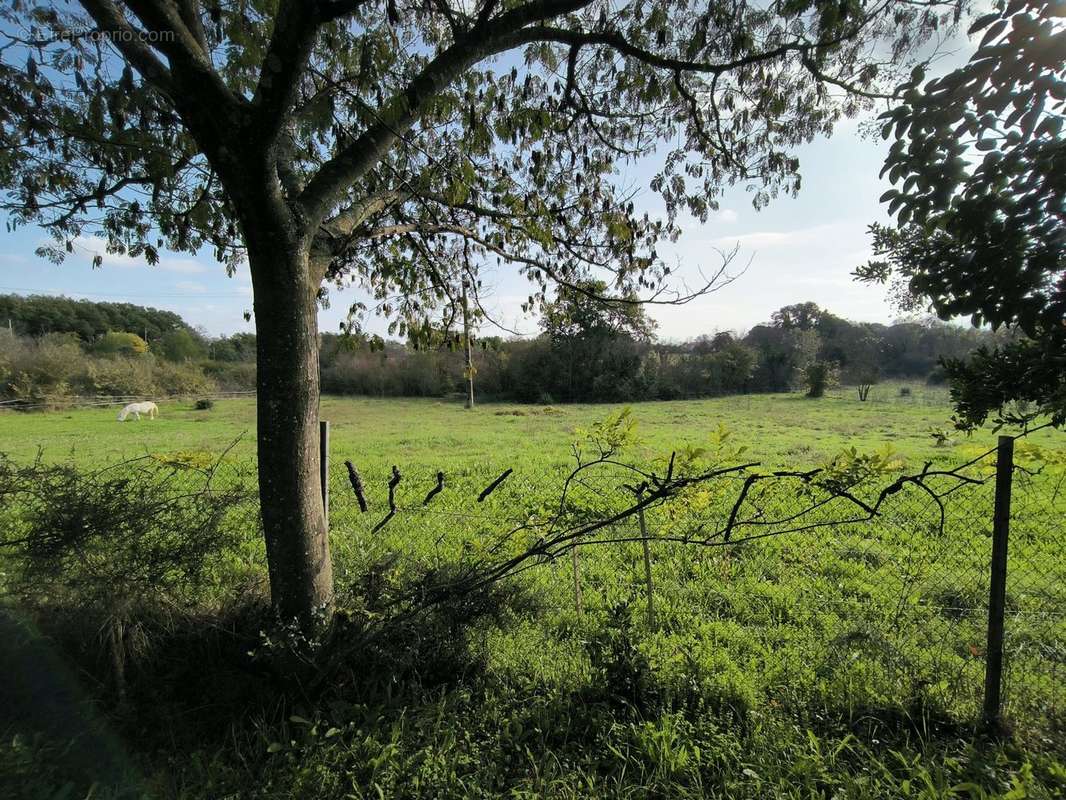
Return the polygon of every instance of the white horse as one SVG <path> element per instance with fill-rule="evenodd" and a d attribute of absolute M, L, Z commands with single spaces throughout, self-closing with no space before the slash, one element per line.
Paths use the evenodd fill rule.
<path fill-rule="evenodd" d="M 119 413 L 117 417 L 118 421 L 125 421 L 128 416 L 132 414 L 135 420 L 139 420 L 141 414 L 147 414 L 150 419 L 154 419 L 158 413 L 158 406 L 153 402 L 147 402 L 137 402 L 126 405 Z"/>

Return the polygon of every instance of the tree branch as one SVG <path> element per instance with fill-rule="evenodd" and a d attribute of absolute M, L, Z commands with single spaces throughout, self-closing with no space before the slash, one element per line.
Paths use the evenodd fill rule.
<path fill-rule="evenodd" d="M 199 0 L 177 0 L 181 19 L 188 30 L 204 53 L 208 54 L 209 48 L 206 35 L 200 15 Z"/>
<path fill-rule="evenodd" d="M 457 224 L 441 223 L 400 223 L 372 229 L 361 235 L 361 239 L 376 239 L 418 233 L 422 235 L 452 234 L 465 238 L 495 253 L 505 260 L 522 264 L 541 271 L 557 284 L 602 303 L 629 305 L 684 305 L 701 296 L 724 287 L 735 280 L 739 275 L 728 274 L 727 269 L 738 251 L 736 248 L 728 254 L 722 253 L 723 263 L 709 279 L 704 276 L 702 286 L 683 295 L 675 291 L 665 299 L 659 299 L 669 290 L 662 285 L 649 297 L 628 297 L 600 295 L 579 282 L 566 279 L 556 270 L 541 259 L 508 251 L 484 238 L 475 231 Z"/>
<path fill-rule="evenodd" d="M 256 108 L 253 129 L 269 153 L 286 122 L 287 114 L 294 104 L 301 76 L 309 60 L 320 21 L 316 13 L 316 3 L 305 0 L 282 0 L 274 19 L 274 25 L 257 85 L 251 103 Z"/>
<path fill-rule="evenodd" d="M 379 122 L 367 128 L 361 135 L 322 166 L 299 198 L 305 214 L 313 222 L 321 221 L 347 188 L 363 176 L 421 115 L 427 105 L 438 93 L 471 66 L 486 57 L 538 40 L 525 26 L 533 22 L 578 10 L 593 0 L 533 0 L 476 27 L 431 60 L 409 84 L 386 103 L 379 115 Z"/>
<path fill-rule="evenodd" d="M 138 31 L 131 26 L 122 13 L 111 0 L 82 0 L 82 4 L 102 31 L 113 32 L 117 34 L 110 37 L 111 42 L 147 82 L 173 99 L 175 95 L 173 77 L 170 71 L 143 42 Z"/>
<path fill-rule="evenodd" d="M 201 130 L 209 129 L 216 132 L 223 127 L 231 130 L 241 122 L 237 110 L 246 103 L 233 94 L 214 67 L 209 56 L 186 26 L 176 6 L 161 0 L 127 0 L 127 5 L 148 30 L 164 35 L 157 36 L 157 49 L 166 56 L 169 63 L 173 82 L 179 91 L 170 98 L 182 109 L 187 120 L 194 121 Z M 86 4 L 105 4 L 114 7 L 111 0 L 86 0 Z M 132 32 L 133 39 L 139 38 L 137 32 Z"/>

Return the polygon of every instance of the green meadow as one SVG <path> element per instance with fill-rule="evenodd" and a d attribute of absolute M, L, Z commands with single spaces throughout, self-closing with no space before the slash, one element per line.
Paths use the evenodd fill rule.
<path fill-rule="evenodd" d="M 647 402 L 632 406 L 643 451 L 656 454 L 703 441 L 722 424 L 758 459 L 772 465 L 805 466 L 830 457 L 850 446 L 862 451 L 890 448 L 908 462 L 934 461 L 948 463 L 995 446 L 995 435 L 990 429 L 968 436 L 954 433 L 949 447 L 937 447 L 929 429 L 951 429 L 947 390 L 887 382 L 874 387 L 868 401 L 860 404 L 853 391 L 839 390 L 819 400 L 809 400 L 801 394 L 733 396 L 702 400 Z M 361 462 L 435 465 L 450 462 L 567 462 L 575 428 L 583 428 L 624 406 L 607 404 L 549 406 L 486 404 L 470 412 L 455 401 L 398 398 L 326 397 L 321 402 L 321 418 L 330 420 L 333 456 Z M 157 420 L 116 422 L 117 407 L 80 408 L 42 413 L 0 412 L 0 450 L 19 460 L 37 455 L 38 449 L 48 461 L 73 457 L 89 466 L 145 453 L 192 451 L 219 452 L 239 440 L 232 454 L 253 456 L 255 444 L 255 401 L 251 399 L 221 400 L 209 411 L 196 411 L 191 401 L 161 402 Z M 1059 448 L 1060 434 L 1041 432 L 1032 441 Z M 910 389 L 910 396 L 900 396 L 900 389 Z"/>
<path fill-rule="evenodd" d="M 987 606 L 992 461 L 985 459 L 966 473 L 986 481 L 951 494 L 943 529 L 927 496 L 913 487 L 894 496 L 878 517 L 712 549 L 674 540 L 726 515 L 740 485 L 737 479 L 707 486 L 649 511 L 651 588 L 640 543 L 582 545 L 579 555 L 535 564 L 482 596 L 392 627 L 354 656 L 347 678 L 323 694 L 278 689 L 227 664 L 226 644 L 200 650 L 165 627 L 145 636 L 171 682 L 189 679 L 179 665 L 197 652 L 220 677 L 179 689 L 144 672 L 152 690 L 134 687 L 136 714 L 109 711 L 105 680 L 98 683 L 100 714 L 117 734 L 125 778 L 99 777 L 96 797 L 120 790 L 163 797 L 1061 797 L 1066 790 L 1062 673 L 1066 660 L 1066 568 L 1062 560 L 1066 442 L 1061 432 L 1044 430 L 1020 442 L 1008 597 L 1006 709 L 1011 726 L 1005 738 L 987 739 L 979 730 Z M 620 405 L 531 406 L 487 404 L 470 411 L 453 401 L 325 397 L 321 415 L 332 423 L 331 535 L 340 603 L 355 620 L 388 621 L 388 599 L 427 575 L 440 575 L 506 539 L 501 556 L 530 545 L 512 531 L 558 500 L 561 481 L 574 462 L 571 444 Z M 662 470 L 670 454 L 707 446 L 766 469 L 813 469 L 846 451 L 881 454 L 888 467 L 874 489 L 929 463 L 944 469 L 975 459 L 996 444 L 991 429 L 939 443 L 930 432 L 951 430 L 946 391 L 884 383 L 863 403 L 845 389 L 815 401 L 798 394 L 745 396 L 634 405 L 635 435 L 622 460 Z M 228 452 L 225 463 L 245 469 L 254 459 L 254 400 L 224 400 L 201 412 L 190 403 L 162 403 L 158 420 L 117 423 L 115 407 L 0 415 L 0 449 L 16 460 L 70 461 L 89 468 L 145 454 L 180 462 Z M 265 565 L 251 506 L 241 544 L 226 556 L 200 611 L 248 652 L 270 645 L 242 639 L 229 607 L 263 592 Z M 64 741 L 7 730 L 0 765 L 46 795 L 63 784 Z M 576 489 L 572 501 L 584 513 L 606 513 L 623 501 L 615 475 Z M 797 483 L 760 497 L 758 513 L 780 516 L 806 502 Z M 359 514 L 342 464 L 357 464 L 367 485 L 370 511 Z M 382 526 L 390 466 L 401 470 L 396 517 Z M 478 494 L 507 467 L 514 474 L 480 504 Z M 444 490 L 427 505 L 421 504 L 439 469 L 445 473 Z M 624 538 L 636 522 L 630 520 L 609 531 Z"/>

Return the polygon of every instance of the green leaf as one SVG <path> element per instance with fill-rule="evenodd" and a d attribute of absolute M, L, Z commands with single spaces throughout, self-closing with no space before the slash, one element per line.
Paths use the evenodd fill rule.
<path fill-rule="evenodd" d="M 994 12 L 982 16 L 976 20 L 967 33 L 972 36 L 989 25 L 990 24 L 1000 18 L 1000 12 Z"/>
<path fill-rule="evenodd" d="M 991 26 L 980 41 L 979 48 L 984 48 L 1004 31 L 1007 25 L 1007 20 L 1003 19 Z"/>

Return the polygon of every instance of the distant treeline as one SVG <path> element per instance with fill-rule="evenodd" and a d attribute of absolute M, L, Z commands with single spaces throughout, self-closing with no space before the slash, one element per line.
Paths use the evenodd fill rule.
<path fill-rule="evenodd" d="M 960 357 L 997 337 L 992 332 L 930 320 L 898 322 L 890 325 L 850 322 L 808 302 L 785 307 L 746 333 L 716 332 L 678 343 L 657 341 L 654 325 L 641 306 L 623 301 L 606 306 L 579 291 L 563 290 L 543 310 L 540 335 L 531 339 L 474 338 L 475 391 L 480 398 L 540 403 L 672 399 L 740 393 L 789 391 L 801 385 L 813 366 L 847 384 L 871 384 L 883 379 L 941 380 L 938 359 Z M 134 305 L 6 295 L 0 299 L 0 392 L 5 398 L 52 403 L 74 394 L 166 395 L 255 388 L 255 334 L 210 338 L 175 314 Z M 418 338 L 402 342 L 323 333 L 321 359 L 322 391 L 336 394 L 439 397 L 464 391 L 466 376 L 459 332 L 421 328 Z"/>
<path fill-rule="evenodd" d="M 61 297 L 0 295 L 0 397 L 33 405 L 62 405 L 75 395 L 159 396 L 205 394 L 220 390 L 255 389 L 255 339 L 239 335 L 213 340 L 174 313 L 125 303 L 98 303 Z"/>
<path fill-rule="evenodd" d="M 179 315 L 172 312 L 125 303 L 96 302 L 51 296 L 21 296 L 0 294 L 0 325 L 7 327 L 17 334 L 36 338 L 51 333 L 73 333 L 83 342 L 90 343 L 110 331 L 123 331 L 134 332 L 149 341 L 156 341 L 175 328 L 191 329 Z"/>
<path fill-rule="evenodd" d="M 655 400 L 760 392 L 782 392 L 802 387 L 809 366 L 823 363 L 833 377 L 848 385 L 870 384 L 887 378 L 942 382 L 938 359 L 964 356 L 997 335 L 987 331 L 930 320 L 898 322 L 890 325 L 849 322 L 809 302 L 786 307 L 743 335 L 722 331 L 675 344 L 656 341 L 652 325 L 638 305 L 600 312 L 594 304 L 563 294 L 543 316 L 538 338 L 512 341 L 489 337 L 474 341 L 475 391 L 485 398 L 541 403 Z M 324 336 L 322 356 L 322 389 L 329 393 L 393 396 L 438 396 L 465 390 L 464 361 L 458 333 L 442 335 L 445 345 L 425 349 L 390 341 L 382 347 L 337 336 Z"/>

